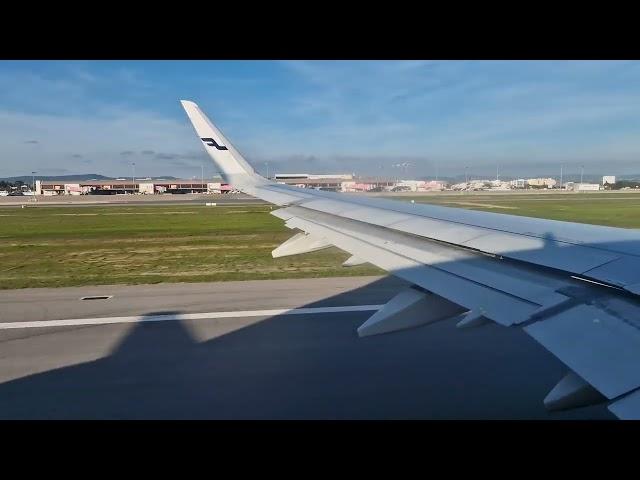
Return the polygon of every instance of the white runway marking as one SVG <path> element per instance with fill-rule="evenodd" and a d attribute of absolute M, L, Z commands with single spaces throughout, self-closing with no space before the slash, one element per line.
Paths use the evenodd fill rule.
<path fill-rule="evenodd" d="M 382 305 L 359 305 L 355 306 L 321 307 L 282 309 L 216 312 L 157 315 L 149 316 L 142 315 L 138 316 L 91 318 L 21 322 L 8 322 L 0 323 L 0 330 L 7 329 L 34 328 L 69 326 L 98 325 L 124 323 L 151 322 L 229 318 L 234 318 L 266 316 L 335 313 L 372 311 L 381 309 Z"/>

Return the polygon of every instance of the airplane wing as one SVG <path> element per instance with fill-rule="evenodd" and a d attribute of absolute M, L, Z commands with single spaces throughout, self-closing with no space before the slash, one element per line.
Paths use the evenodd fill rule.
<path fill-rule="evenodd" d="M 299 254 L 334 246 L 352 254 L 345 266 L 369 262 L 409 282 L 411 287 L 399 293 L 357 329 L 361 337 L 397 331 L 455 317 L 459 328 L 470 328 L 493 322 L 507 327 L 518 326 L 566 364 L 569 370 L 543 401 L 549 410 L 575 408 L 607 401 L 609 410 L 621 419 L 640 419 L 640 231 L 401 202 L 305 189 L 279 184 L 260 176 L 192 101 L 181 100 L 182 104 L 203 145 L 225 180 L 239 190 L 282 207 L 271 213 L 299 232 L 272 252 L 274 257 Z"/>

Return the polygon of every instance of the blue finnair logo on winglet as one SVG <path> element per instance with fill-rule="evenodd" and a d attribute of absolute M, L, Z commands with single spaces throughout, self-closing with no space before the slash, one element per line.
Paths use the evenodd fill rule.
<path fill-rule="evenodd" d="M 222 145 L 218 145 L 218 143 L 212 138 L 201 138 L 201 140 L 206 143 L 205 144 L 209 146 L 213 146 L 218 150 L 228 150 L 226 146 Z"/>

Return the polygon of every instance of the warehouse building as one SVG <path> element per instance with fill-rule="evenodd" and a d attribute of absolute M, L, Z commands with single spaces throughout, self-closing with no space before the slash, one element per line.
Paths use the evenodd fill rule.
<path fill-rule="evenodd" d="M 586 191 L 599 191 L 601 187 L 601 185 L 600 184 L 578 183 L 573 183 L 570 188 L 571 181 L 567 183 L 567 189 L 571 188 L 575 191 L 579 192 Z"/>
<path fill-rule="evenodd" d="M 526 181 L 528 186 L 535 188 L 553 188 L 556 186 L 557 182 L 554 178 L 531 178 Z"/>
<path fill-rule="evenodd" d="M 58 180 L 36 180 L 36 194 L 43 195 L 105 195 L 128 194 L 162 194 L 166 193 L 173 194 L 196 193 L 228 193 L 233 190 L 231 186 L 222 182 L 211 182 L 199 180 L 171 179 L 167 180 L 137 179 L 115 179 L 113 180 L 93 180 L 70 182 L 62 182 Z"/>

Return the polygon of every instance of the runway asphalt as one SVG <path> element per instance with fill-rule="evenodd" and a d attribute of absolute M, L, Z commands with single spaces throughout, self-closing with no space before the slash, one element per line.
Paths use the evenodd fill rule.
<path fill-rule="evenodd" d="M 520 329 L 491 325 L 463 331 L 457 330 L 453 319 L 423 327 L 374 337 L 358 338 L 356 328 L 404 285 L 392 276 L 158 285 L 13 290 L 0 292 L 0 419 L 510 419 L 615 419 L 603 405 L 549 414 L 541 401 L 566 371 L 566 367 Z M 108 296 L 103 300 L 79 300 L 87 296 Z"/>

